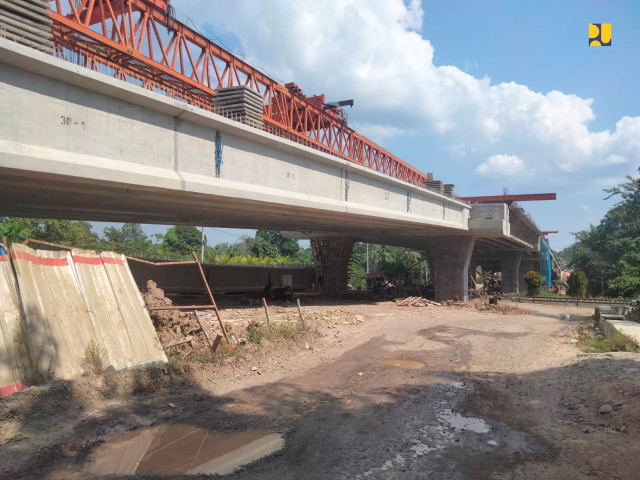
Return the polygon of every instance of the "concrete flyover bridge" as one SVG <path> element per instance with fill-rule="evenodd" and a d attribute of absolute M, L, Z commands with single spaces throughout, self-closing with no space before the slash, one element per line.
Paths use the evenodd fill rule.
<path fill-rule="evenodd" d="M 0 37 L 0 215 L 169 224 L 184 224 L 234 228 L 255 228 L 302 232 L 317 239 L 317 250 L 331 251 L 337 266 L 324 272 L 325 278 L 335 278 L 340 291 L 340 276 L 345 274 L 353 240 L 428 249 L 439 276 L 438 298 L 466 298 L 469 266 L 473 257 L 511 258 L 503 265 L 512 265 L 537 252 L 539 229 L 503 204 L 473 206 L 452 194 L 410 183 L 299 142 L 286 139 L 263 130 L 76 65 Z"/>

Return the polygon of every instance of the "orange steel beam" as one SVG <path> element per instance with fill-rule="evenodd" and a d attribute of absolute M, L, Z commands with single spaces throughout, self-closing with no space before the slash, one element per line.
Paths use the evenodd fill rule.
<path fill-rule="evenodd" d="M 424 174 L 347 126 L 340 109 L 322 110 L 324 99 L 320 97 L 305 97 L 297 88 L 290 89 L 264 74 L 187 26 L 171 18 L 169 0 L 50 0 L 50 13 L 57 56 L 123 80 L 210 111 L 214 110 L 213 97 L 217 88 L 245 85 L 261 94 L 263 99 L 264 130 L 271 133 L 345 159 L 406 182 L 422 187 L 427 178 Z"/>
<path fill-rule="evenodd" d="M 510 195 L 483 196 L 469 197 L 458 197 L 459 200 L 466 201 L 472 203 L 498 203 L 502 202 L 507 203 L 527 201 L 556 200 L 556 193 L 543 193 L 541 194 L 532 194 Z"/>

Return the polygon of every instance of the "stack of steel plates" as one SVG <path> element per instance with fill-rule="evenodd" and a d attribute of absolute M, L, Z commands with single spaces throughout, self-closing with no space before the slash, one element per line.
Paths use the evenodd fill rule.
<path fill-rule="evenodd" d="M 0 36 L 47 53 L 52 53 L 54 45 L 52 39 L 51 20 L 49 16 L 48 0 L 2 0 L 0 3 Z"/>

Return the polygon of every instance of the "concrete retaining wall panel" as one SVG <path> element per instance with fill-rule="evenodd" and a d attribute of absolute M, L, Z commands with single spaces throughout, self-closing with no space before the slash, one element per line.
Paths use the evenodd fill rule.
<path fill-rule="evenodd" d="M 23 245 L 15 244 L 11 248 L 11 254 L 16 271 L 26 322 L 29 348 L 37 370 L 44 379 L 69 379 L 80 376 L 84 370 L 84 355 L 87 344 L 95 335 L 86 306 L 71 264 L 71 256 L 70 252 L 37 251 Z"/>
<path fill-rule="evenodd" d="M 32 380 L 35 375 L 27 351 L 23 325 L 23 318 L 21 312 L 15 279 L 9 259 L 7 255 L 0 255 L 0 397 L 20 390 Z"/>
<path fill-rule="evenodd" d="M 101 349 L 103 368 L 112 366 L 117 370 L 132 366 L 137 363 L 121 313 L 107 273 L 103 265 L 101 256 L 95 252 L 74 249 L 72 253 L 74 266 L 93 326 L 97 343 Z"/>
<path fill-rule="evenodd" d="M 135 365 L 142 365 L 165 362 L 167 358 L 160 343 L 144 302 L 133 278 L 125 257 L 122 255 L 111 252 L 104 252 L 100 255 L 118 305 L 135 358 Z"/>
<path fill-rule="evenodd" d="M 294 267 L 203 264 L 203 270 L 209 286 L 214 294 L 231 293 L 261 292 L 270 279 L 273 286 L 281 286 L 283 276 L 290 275 L 293 283 L 292 288 L 299 291 L 311 288 L 314 281 L 315 273 L 314 267 Z M 144 290 L 148 280 L 152 280 L 168 294 L 196 294 L 205 292 L 201 277 L 195 265 L 155 266 L 140 262 L 130 261 L 129 265 L 134 278 L 140 290 Z"/>

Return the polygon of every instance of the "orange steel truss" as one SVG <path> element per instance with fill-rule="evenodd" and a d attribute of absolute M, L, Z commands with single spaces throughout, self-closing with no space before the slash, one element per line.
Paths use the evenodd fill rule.
<path fill-rule="evenodd" d="M 424 174 L 393 155 L 347 126 L 340 109 L 323 110 L 324 96 L 305 97 L 295 84 L 282 85 L 185 25 L 173 19 L 169 0 L 50 0 L 50 13 L 57 56 L 92 69 L 210 111 L 214 110 L 213 97 L 217 88 L 245 85 L 260 93 L 263 99 L 264 130 L 279 136 L 329 153 L 414 185 L 422 187 L 427 178 Z"/>

